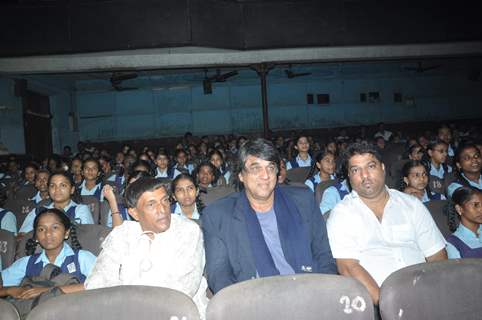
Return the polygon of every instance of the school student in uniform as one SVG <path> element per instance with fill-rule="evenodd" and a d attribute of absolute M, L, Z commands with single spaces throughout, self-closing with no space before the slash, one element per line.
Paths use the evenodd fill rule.
<path fill-rule="evenodd" d="M 297 152 L 297 156 L 287 162 L 287 170 L 300 167 L 310 167 L 313 165 L 313 161 L 309 153 L 310 145 L 307 136 L 300 136 L 296 139 L 296 143 L 294 147 Z"/>
<path fill-rule="evenodd" d="M 194 167 L 192 163 L 188 163 L 188 156 L 185 150 L 183 149 L 177 149 L 175 153 L 175 160 L 176 162 L 174 166 L 175 169 L 182 173 L 186 173 L 190 174 L 194 171 Z"/>
<path fill-rule="evenodd" d="M 428 202 L 432 200 L 446 200 L 446 197 L 442 194 L 431 191 L 428 182 L 428 174 L 427 169 L 423 162 L 415 160 L 409 160 L 402 168 L 402 181 L 401 186 L 399 190 L 405 193 L 410 194 L 418 198 L 424 203 Z"/>
<path fill-rule="evenodd" d="M 51 175 L 48 182 L 49 195 L 52 202 L 44 207 L 47 208 L 57 208 L 63 210 L 69 218 L 81 224 L 95 224 L 91 213 L 87 205 L 78 204 L 71 199 L 74 194 L 76 189 L 72 178 L 67 172 L 58 172 Z M 35 208 L 27 215 L 18 233 L 26 233 L 33 230 L 34 222 L 35 218 L 41 210 L 41 208 Z"/>
<path fill-rule="evenodd" d="M 156 160 L 155 162 L 157 166 L 155 174 L 155 178 L 167 178 L 172 180 L 173 179 L 178 175 L 180 174 L 179 170 L 178 170 L 173 167 L 169 167 L 169 158 L 168 154 L 164 151 L 162 150 L 161 149 L 157 155 Z"/>
<path fill-rule="evenodd" d="M 195 182 L 194 178 L 190 175 L 184 173 L 179 175 L 172 181 L 171 186 L 171 193 L 175 203 L 171 205 L 171 213 L 175 214 L 194 220 L 199 220 L 200 218 L 203 207 L 202 203 L 199 197 L 199 189 Z"/>
<path fill-rule="evenodd" d="M 438 191 L 445 190 L 447 184 L 449 179 L 451 179 L 452 167 L 447 164 L 447 155 L 448 145 L 443 141 L 438 140 L 428 144 L 426 154 L 429 158 L 424 160 L 427 162 L 429 170 L 429 183 L 431 190 Z"/>
<path fill-rule="evenodd" d="M 40 169 L 37 173 L 35 180 L 35 186 L 37 190 L 37 192 L 34 197 L 30 199 L 32 201 L 37 205 L 41 202 L 49 199 L 48 188 L 48 182 L 50 174 L 49 170 L 44 169 Z"/>
<path fill-rule="evenodd" d="M 76 157 L 72 159 L 70 167 L 70 173 L 72 174 L 73 180 L 76 186 L 77 186 L 81 184 L 83 180 L 82 171 L 82 164 L 83 166 L 82 160 L 78 157 Z"/>
<path fill-rule="evenodd" d="M 231 176 L 231 173 L 227 167 L 226 163 L 224 160 L 224 156 L 219 150 L 215 149 L 210 152 L 209 156 L 209 160 L 219 171 L 221 175 L 224 179 L 225 184 L 229 184 Z"/>
<path fill-rule="evenodd" d="M 84 178 L 83 182 L 79 185 L 80 196 L 95 196 L 99 201 L 103 201 L 102 188 L 103 187 L 102 180 L 102 174 L 98 160 L 91 158 L 84 161 L 82 167 L 82 175 Z"/>
<path fill-rule="evenodd" d="M 482 258 L 482 191 L 473 187 L 463 186 L 454 191 L 452 197 L 452 205 L 449 210 L 450 229 L 456 231 L 447 238 L 447 251 L 449 259 L 466 258 Z"/>
<path fill-rule="evenodd" d="M 39 213 L 35 218 L 33 223 L 34 231 L 33 237 L 26 243 L 26 250 L 27 256 L 19 259 L 0 273 L 3 281 L 3 287 L 0 288 L 0 297 L 10 296 L 19 299 L 29 299 L 34 298 L 51 289 L 47 287 L 21 287 L 19 286 L 25 277 L 39 276 L 46 264 L 53 264 L 59 267 L 63 273 L 75 275 L 81 283 L 73 285 L 61 286 L 58 288 L 64 293 L 69 293 L 83 290 L 83 283 L 88 275 L 89 276 L 95 262 L 96 258 L 93 254 L 85 250 L 81 250 L 81 246 L 76 237 L 75 228 L 71 223 L 69 218 L 61 210 L 54 208 L 50 208 Z M 34 253 L 38 244 L 42 248 L 41 252 L 36 254 Z M 68 245 L 66 241 L 70 236 L 73 247 Z"/>
<path fill-rule="evenodd" d="M 482 176 L 481 174 L 482 162 L 480 150 L 473 144 L 466 144 L 459 146 L 455 154 L 455 162 L 457 170 L 456 179 L 448 187 L 448 196 L 451 197 L 455 190 L 463 186 L 470 186 L 482 190 Z"/>
<path fill-rule="evenodd" d="M 335 177 L 335 168 L 336 170 L 335 156 L 332 152 L 325 149 L 321 151 L 317 154 L 315 158 L 315 162 L 310 171 L 308 175 L 309 178 L 304 182 L 314 193 L 318 184 L 325 181 L 333 180 Z"/>

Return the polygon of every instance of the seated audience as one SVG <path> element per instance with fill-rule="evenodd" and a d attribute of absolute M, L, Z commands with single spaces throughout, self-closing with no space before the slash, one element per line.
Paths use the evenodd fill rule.
<path fill-rule="evenodd" d="M 199 220 L 200 218 L 203 207 L 202 203 L 199 197 L 199 189 L 196 184 L 194 178 L 188 174 L 182 173 L 173 180 L 171 184 L 171 193 L 173 198 L 175 202 L 171 207 L 171 212 L 178 215 L 194 220 Z"/>
<path fill-rule="evenodd" d="M 446 200 L 445 195 L 431 191 L 428 182 L 428 176 L 427 169 L 423 162 L 415 160 L 410 160 L 402 167 L 402 179 L 403 179 L 400 191 L 412 195 L 416 197 L 424 203 L 428 202 L 432 200 Z"/>
<path fill-rule="evenodd" d="M 294 147 L 297 153 L 297 156 L 287 162 L 287 171 L 293 168 L 304 167 L 310 167 L 313 165 L 313 161 L 309 153 L 310 145 L 306 136 L 299 136 L 295 141 Z"/>
<path fill-rule="evenodd" d="M 455 190 L 462 186 L 470 186 L 482 190 L 482 177 L 481 173 L 482 163 L 481 154 L 478 148 L 473 144 L 466 144 L 460 145 L 455 154 L 455 162 L 457 170 L 456 179 L 448 187 L 448 195 L 450 198 Z"/>

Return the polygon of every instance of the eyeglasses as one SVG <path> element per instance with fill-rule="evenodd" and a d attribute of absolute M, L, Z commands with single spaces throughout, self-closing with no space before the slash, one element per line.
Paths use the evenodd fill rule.
<path fill-rule="evenodd" d="M 263 172 L 267 172 L 269 176 L 270 175 L 274 175 L 278 173 L 278 167 L 274 164 L 270 164 L 264 167 L 259 165 L 255 165 L 250 167 L 244 167 L 244 169 L 243 170 L 250 174 L 254 176 L 258 176 L 259 175 Z"/>

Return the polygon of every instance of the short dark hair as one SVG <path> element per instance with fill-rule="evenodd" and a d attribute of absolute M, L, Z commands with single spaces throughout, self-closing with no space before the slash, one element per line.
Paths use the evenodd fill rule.
<path fill-rule="evenodd" d="M 258 139 L 246 141 L 240 148 L 238 153 L 237 170 L 238 173 L 242 171 L 245 166 L 246 162 L 248 156 L 252 156 L 268 161 L 272 162 L 276 164 L 278 171 L 280 166 L 280 156 L 278 151 L 271 141 L 262 138 L 258 138 Z"/>
<path fill-rule="evenodd" d="M 164 188 L 167 194 L 167 190 L 161 180 L 159 179 L 147 177 L 140 178 L 129 185 L 128 186 L 125 193 L 125 202 L 128 208 L 136 208 L 138 201 L 144 192 L 151 192 L 156 190 L 160 188 Z"/>
<path fill-rule="evenodd" d="M 352 157 L 356 155 L 369 154 L 373 155 L 376 159 L 382 163 L 382 159 L 381 155 L 374 146 L 373 144 L 365 143 L 360 143 L 356 142 L 358 143 L 353 143 L 348 146 L 343 155 L 343 171 L 346 177 L 348 177 L 348 165 L 349 161 Z"/>

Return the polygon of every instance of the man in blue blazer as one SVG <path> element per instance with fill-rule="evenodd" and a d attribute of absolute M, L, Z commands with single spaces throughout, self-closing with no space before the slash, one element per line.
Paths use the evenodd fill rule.
<path fill-rule="evenodd" d="M 243 190 L 216 201 L 205 209 L 202 216 L 202 222 L 206 252 L 207 273 L 209 286 L 214 293 L 229 285 L 252 278 L 301 273 L 327 273 L 336 274 L 336 267 L 329 245 L 325 223 L 318 207 L 315 203 L 313 195 L 309 190 L 299 187 L 278 186 L 277 181 L 280 159 L 278 152 L 271 142 L 263 139 L 256 139 L 245 143 L 240 149 L 238 155 L 239 180 L 244 186 Z"/>

